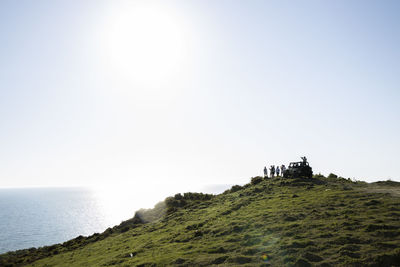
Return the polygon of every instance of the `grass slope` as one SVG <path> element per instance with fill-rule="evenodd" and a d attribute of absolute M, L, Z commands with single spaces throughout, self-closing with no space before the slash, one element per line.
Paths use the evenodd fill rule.
<path fill-rule="evenodd" d="M 252 182 L 242 187 L 237 185 L 217 196 L 189 193 L 182 195 L 178 194 L 157 205 L 154 210 L 143 210 L 137 213 L 134 218 L 102 233 L 87 237 L 80 237 L 61 244 L 43 248 L 17 251 L 0 255 L 0 265 L 61 266 L 166 266 L 170 265 L 185 266 L 233 266 L 237 265 L 260 266 L 400 266 L 400 183 L 387 181 L 369 184 L 361 182 L 352 182 L 346 179 L 317 176 L 313 179 L 263 179 L 259 177 L 252 178 Z"/>

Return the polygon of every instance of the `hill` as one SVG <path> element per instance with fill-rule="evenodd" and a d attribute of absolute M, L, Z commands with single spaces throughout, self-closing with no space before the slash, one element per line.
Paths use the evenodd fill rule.
<path fill-rule="evenodd" d="M 33 266 L 164 266 L 172 265 L 181 266 L 233 266 L 237 265 L 262 266 L 400 266 L 400 183 L 390 181 L 373 183 L 357 182 L 331 175 L 327 178 L 319 175 L 311 179 L 266 179 L 259 177 L 252 178 L 250 183 L 243 186 L 234 186 L 220 195 L 210 195 L 198 193 L 177 194 L 156 205 L 154 209 L 138 211 L 133 218 L 103 232 L 87 237 L 79 237 L 61 244 L 6 253 L 0 256 L 0 266 L 28 265 Z"/>

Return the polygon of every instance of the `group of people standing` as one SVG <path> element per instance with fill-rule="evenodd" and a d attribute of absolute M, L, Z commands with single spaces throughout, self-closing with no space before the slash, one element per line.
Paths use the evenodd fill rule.
<path fill-rule="evenodd" d="M 275 168 L 275 165 L 271 165 L 269 169 L 270 171 L 270 176 L 271 178 L 275 177 L 275 173 L 277 177 L 281 175 L 282 173 L 282 177 L 286 169 L 285 165 L 282 164 L 281 166 L 276 166 Z M 264 177 L 267 178 L 268 178 L 268 170 L 266 166 L 264 168 Z"/>

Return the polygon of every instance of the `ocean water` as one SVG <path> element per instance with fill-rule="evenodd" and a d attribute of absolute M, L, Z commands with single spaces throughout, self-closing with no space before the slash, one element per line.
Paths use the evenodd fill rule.
<path fill-rule="evenodd" d="M 122 221 L 133 217 L 135 211 L 141 208 L 150 208 L 159 201 L 176 192 L 172 189 L 168 191 L 158 191 L 153 188 L 134 193 L 130 187 L 126 190 L 119 189 L 113 190 L 108 189 L 98 190 L 86 188 L 28 188 L 26 189 L 0 189 L 0 253 L 21 249 L 44 246 L 67 241 L 80 235 L 87 236 L 97 232 L 102 232 L 108 228 L 117 225 Z M 209 185 L 193 191 L 212 193 L 219 193 L 231 186 L 227 185 Z"/>
<path fill-rule="evenodd" d="M 38 188 L 34 189 L 0 189 L 0 254 L 7 251 L 53 244 L 66 241 L 79 235 L 88 235 L 98 232 L 102 232 L 108 227 L 117 223 L 103 206 L 96 193 L 88 189 L 82 188 Z"/>

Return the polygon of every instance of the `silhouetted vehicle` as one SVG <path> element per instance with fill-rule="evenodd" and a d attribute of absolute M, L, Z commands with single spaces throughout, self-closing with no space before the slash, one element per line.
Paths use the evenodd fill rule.
<path fill-rule="evenodd" d="M 312 178 L 313 173 L 312 170 L 312 169 L 307 161 L 306 157 L 302 157 L 302 160 L 304 161 L 298 162 L 292 162 L 288 165 L 290 166 L 285 171 L 283 175 L 284 178 L 296 178 L 301 177 Z"/>

